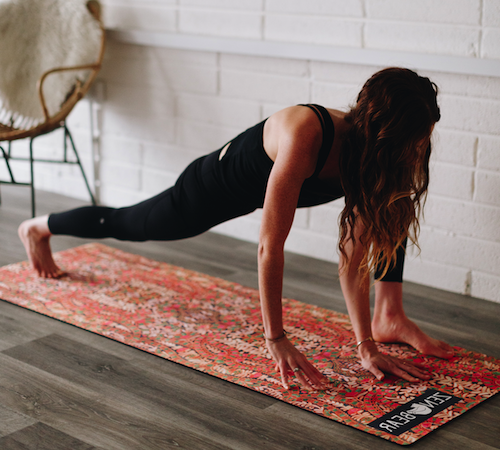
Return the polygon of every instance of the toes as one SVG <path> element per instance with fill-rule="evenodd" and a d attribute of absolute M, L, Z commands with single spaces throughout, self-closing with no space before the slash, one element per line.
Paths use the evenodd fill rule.
<path fill-rule="evenodd" d="M 442 349 L 448 352 L 453 351 L 453 350 L 452 346 L 443 341 L 439 341 L 439 344 Z"/>
<path fill-rule="evenodd" d="M 61 277 L 65 275 L 66 273 L 58 267 L 54 265 L 53 267 L 47 267 L 43 265 L 38 265 L 37 263 L 37 265 L 33 267 L 39 277 L 42 278 L 56 279 Z"/>
<path fill-rule="evenodd" d="M 448 348 L 452 349 L 447 344 L 439 342 L 437 345 L 433 345 L 429 344 L 424 346 L 420 349 L 419 350 L 420 352 L 426 355 L 435 356 L 441 358 L 448 358 L 452 356 L 453 354 L 454 353 L 449 351 Z M 440 344 L 445 344 L 446 347 L 445 347 Z"/>
<path fill-rule="evenodd" d="M 454 356 L 455 352 L 452 346 L 442 341 L 440 341 L 440 345 L 441 349 L 445 352 L 445 356 L 442 357 L 446 358 L 452 358 L 450 357 Z"/>

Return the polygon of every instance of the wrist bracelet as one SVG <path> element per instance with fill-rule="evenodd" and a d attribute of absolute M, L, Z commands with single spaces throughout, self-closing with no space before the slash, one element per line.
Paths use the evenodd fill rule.
<path fill-rule="evenodd" d="M 356 348 L 357 349 L 358 349 L 360 345 L 364 343 L 365 342 L 370 341 L 374 342 L 373 336 L 372 338 L 371 336 L 367 338 L 358 342 L 357 341 Z"/>
<path fill-rule="evenodd" d="M 283 330 L 281 335 L 279 337 L 271 339 L 272 338 L 268 338 L 264 335 L 265 340 L 272 343 L 277 342 L 281 340 L 286 337 L 286 332 L 287 331 Z"/>

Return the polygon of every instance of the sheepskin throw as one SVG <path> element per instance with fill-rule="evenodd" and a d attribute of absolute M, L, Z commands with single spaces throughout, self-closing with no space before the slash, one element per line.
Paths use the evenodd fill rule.
<path fill-rule="evenodd" d="M 38 122 L 44 118 L 37 91 L 37 82 L 43 74 L 50 69 L 95 63 L 99 55 L 101 32 L 99 25 L 86 7 L 87 0 L 0 0 L 0 116 L 5 117 L 7 114 L 16 118 L 31 118 Z M 69 72 L 50 74 L 44 83 L 44 94 L 50 116 L 56 113 L 74 86 L 77 79 L 84 80 L 88 72 Z"/>

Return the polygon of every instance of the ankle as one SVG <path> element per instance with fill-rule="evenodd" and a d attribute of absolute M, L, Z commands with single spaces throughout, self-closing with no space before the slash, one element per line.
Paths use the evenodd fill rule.
<path fill-rule="evenodd" d="M 381 321 L 392 320 L 406 317 L 404 310 L 402 308 L 387 302 L 381 305 L 380 304 L 376 305 L 374 311 L 373 316 L 374 320 Z"/>
<path fill-rule="evenodd" d="M 26 235 L 33 238 L 40 239 L 48 239 L 52 234 L 48 226 L 48 216 L 42 216 L 27 220 L 21 224 L 20 229 L 23 229 Z"/>
<path fill-rule="evenodd" d="M 375 321 L 390 321 L 400 319 L 406 317 L 403 309 L 402 288 L 401 283 L 391 282 L 380 282 L 376 284 L 375 294 L 375 305 L 373 317 Z"/>

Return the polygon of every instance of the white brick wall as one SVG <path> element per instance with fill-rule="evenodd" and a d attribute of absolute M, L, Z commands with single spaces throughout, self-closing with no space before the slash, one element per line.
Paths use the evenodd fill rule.
<path fill-rule="evenodd" d="M 315 16 L 311 16 L 299 14 L 292 15 L 284 14 L 274 14 L 270 13 L 266 15 L 265 30 L 265 39 L 273 41 L 279 41 L 324 44 L 352 47 L 360 47 L 362 40 L 362 23 L 338 18 Z"/>
<path fill-rule="evenodd" d="M 194 51 L 182 51 L 109 42 L 105 66 L 100 77 L 106 85 L 106 99 L 103 105 L 101 151 L 102 202 L 118 206 L 137 202 L 170 186 L 182 169 L 194 158 L 219 147 L 238 133 L 283 107 L 302 102 L 314 102 L 343 109 L 353 102 L 363 82 L 380 67 Z M 108 27 L 120 29 L 300 43 L 500 59 L 500 1 L 493 0 L 348 0 L 102 0 L 105 6 L 105 19 Z M 436 128 L 431 171 L 432 177 L 421 235 L 421 255 L 411 248 L 405 271 L 405 279 L 500 302 L 500 78 L 429 72 L 423 72 L 439 85 L 443 119 Z M 341 200 L 323 206 L 298 211 L 287 245 L 289 250 L 329 260 L 336 261 L 337 220 L 343 204 Z M 37 179 L 38 186 L 87 198 L 77 172 L 41 167 Z M 257 241 L 261 211 L 219 226 L 216 231 L 253 241 Z M 85 162 L 90 171 L 90 137 L 88 131 L 88 105 L 83 101 L 71 117 L 71 122 Z M 47 137 L 45 143 L 40 140 L 40 151 L 51 152 L 55 144 Z"/>
<path fill-rule="evenodd" d="M 244 38 L 259 39 L 261 35 L 261 16 L 257 13 L 250 13 L 246 11 L 241 12 L 237 11 L 229 11 L 205 9 L 193 9 L 183 8 L 179 14 L 179 31 L 183 33 Z"/>
<path fill-rule="evenodd" d="M 352 0 L 348 1 L 340 0 L 331 0 L 327 1 L 321 0 L 297 0 L 293 1 L 287 0 L 266 0 L 266 11 L 274 13 L 287 13 L 323 16 L 322 15 L 348 18 L 357 17 L 361 18 L 363 15 L 363 0 Z"/>
<path fill-rule="evenodd" d="M 106 5 L 104 17 L 103 17 L 107 27 L 114 28 L 120 27 L 121 28 L 141 29 L 146 28 L 150 30 L 168 32 L 176 30 L 177 22 L 177 14 L 174 8 L 175 1 L 165 1 L 166 6 L 158 4 L 154 5 L 142 4 L 128 4 L 124 2 L 121 4 L 116 4 L 109 2 Z"/>
<path fill-rule="evenodd" d="M 365 44 L 367 48 L 386 49 L 424 53 L 445 54 L 460 56 L 477 56 L 479 52 L 478 46 L 480 35 L 480 31 L 474 27 L 464 27 L 445 24 L 407 23 L 397 22 L 389 24 L 378 20 L 377 22 L 367 23 L 365 29 Z"/>
<path fill-rule="evenodd" d="M 367 0 L 366 3 L 367 16 L 376 19 L 383 21 L 393 20 L 397 21 L 427 23 L 447 23 L 463 25 L 476 25 L 480 23 L 481 11 L 481 0 L 462 0 L 458 2 L 455 0 L 441 0 L 437 2 L 434 0 L 420 0 L 416 2 L 412 0 Z"/>

